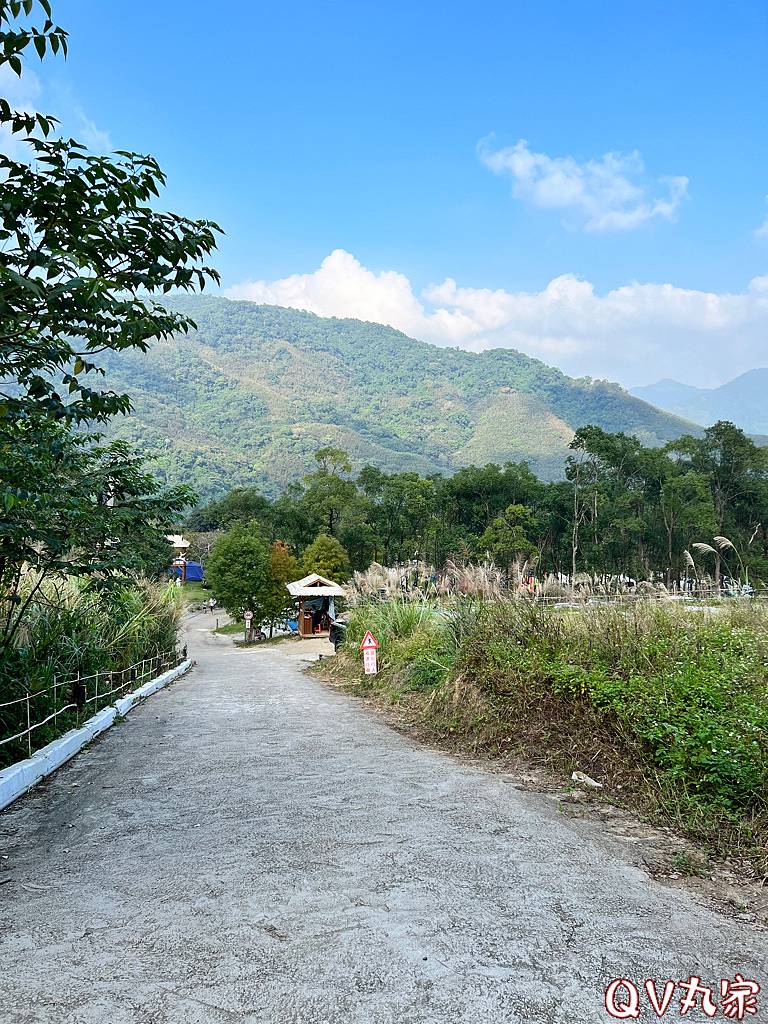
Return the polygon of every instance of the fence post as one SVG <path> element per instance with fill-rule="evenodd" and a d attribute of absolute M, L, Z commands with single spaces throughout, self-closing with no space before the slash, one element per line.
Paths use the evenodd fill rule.
<path fill-rule="evenodd" d="M 32 757 L 31 727 L 30 697 L 28 692 L 26 695 L 26 706 L 27 728 L 28 756 Z"/>
<path fill-rule="evenodd" d="M 73 682 L 73 701 L 76 706 L 78 723 L 81 711 L 85 704 L 86 694 L 86 689 L 85 685 L 81 680 L 79 673 Z"/>

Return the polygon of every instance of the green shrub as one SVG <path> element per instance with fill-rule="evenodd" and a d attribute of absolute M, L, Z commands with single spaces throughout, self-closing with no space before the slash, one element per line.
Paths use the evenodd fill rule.
<path fill-rule="evenodd" d="M 741 610 L 694 616 L 684 609 L 639 605 L 561 613 L 533 607 L 509 605 L 492 608 L 462 650 L 463 662 L 481 686 L 502 687 L 511 708 L 532 693 L 566 701 L 575 713 L 584 702 L 618 738 L 640 745 L 649 768 L 693 796 L 698 796 L 727 809 L 765 809 L 768 790 L 768 615 L 756 609 L 746 620 Z"/>
<path fill-rule="evenodd" d="M 407 638 L 417 632 L 430 628 L 430 624 L 437 614 L 437 608 L 431 604 L 413 603 L 392 600 L 386 603 L 358 606 L 350 614 L 347 635 L 347 647 L 357 650 L 367 630 L 371 631 L 379 643 L 381 655 L 385 655 L 393 643 Z"/>
<path fill-rule="evenodd" d="M 31 694 L 36 695 L 31 702 L 32 717 L 40 721 L 53 711 L 71 702 L 71 692 L 67 684 L 76 675 L 89 676 L 95 673 L 118 671 L 134 664 L 175 650 L 183 599 L 176 587 L 144 581 L 110 590 L 96 590 L 85 581 L 70 579 L 44 584 L 30 604 L 14 643 L 0 652 L 0 704 Z M 33 733 L 34 747 L 40 747 L 76 723 L 74 713 L 66 712 Z M 26 727 L 25 704 L 0 709 L 0 736 L 13 735 Z M 0 746 L 0 768 L 28 754 L 26 740 Z M 46 691 L 55 681 L 63 683 L 56 700 Z M 98 710 L 100 703 L 89 705 L 89 714 Z"/>
<path fill-rule="evenodd" d="M 359 647 L 366 630 L 370 630 L 379 642 L 379 665 L 384 674 L 384 678 L 398 690 L 428 690 L 444 680 L 452 665 L 456 651 L 456 642 L 451 627 L 451 619 L 444 610 L 430 603 L 391 601 L 384 603 L 357 607 L 351 612 L 345 649 L 362 665 L 362 656 Z"/>

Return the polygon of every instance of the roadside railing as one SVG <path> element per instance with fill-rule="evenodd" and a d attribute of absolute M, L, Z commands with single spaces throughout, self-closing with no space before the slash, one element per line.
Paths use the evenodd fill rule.
<path fill-rule="evenodd" d="M 32 688 L 12 699 L 0 701 L 0 769 L 22 758 L 31 756 L 34 752 L 71 728 L 79 726 L 85 720 L 157 676 L 186 660 L 187 652 L 185 647 L 180 651 L 175 650 L 158 654 L 121 669 L 64 677 L 54 676 L 51 684 L 38 689 Z"/>
<path fill-rule="evenodd" d="M 761 590 L 748 593 L 736 593 L 702 589 L 694 591 L 665 591 L 616 593 L 575 589 L 575 592 L 558 595 L 531 595 L 531 600 L 542 603 L 571 603 L 586 604 L 590 603 L 623 604 L 650 602 L 692 604 L 718 602 L 722 603 L 737 602 L 756 602 L 760 603 L 768 601 L 768 590 Z"/>

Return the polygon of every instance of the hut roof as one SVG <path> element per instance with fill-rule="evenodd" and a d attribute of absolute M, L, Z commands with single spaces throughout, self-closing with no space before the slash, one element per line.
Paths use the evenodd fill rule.
<path fill-rule="evenodd" d="M 315 573 L 313 573 L 301 579 L 287 584 L 287 589 L 293 597 L 345 597 L 345 591 L 340 585 Z"/>
<path fill-rule="evenodd" d="M 166 539 L 174 548 L 181 549 L 185 549 L 190 546 L 190 542 L 180 534 L 174 534 L 172 535 L 166 535 Z"/>

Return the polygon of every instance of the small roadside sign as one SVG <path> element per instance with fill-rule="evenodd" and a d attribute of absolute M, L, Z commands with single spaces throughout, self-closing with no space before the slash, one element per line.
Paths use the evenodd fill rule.
<path fill-rule="evenodd" d="M 377 650 L 379 645 L 375 638 L 370 631 L 367 631 L 359 648 L 363 651 L 364 669 L 365 674 L 377 674 Z"/>
<path fill-rule="evenodd" d="M 248 641 L 249 633 L 254 615 L 253 611 L 247 610 L 243 612 L 244 626 L 244 642 L 247 643 Z"/>
<path fill-rule="evenodd" d="M 364 651 L 367 650 L 377 650 L 379 646 L 378 642 L 368 629 L 360 645 L 360 650 Z"/>

